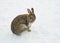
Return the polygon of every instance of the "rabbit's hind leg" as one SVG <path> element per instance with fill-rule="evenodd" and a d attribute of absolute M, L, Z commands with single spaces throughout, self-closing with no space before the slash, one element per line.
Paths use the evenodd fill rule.
<path fill-rule="evenodd" d="M 18 26 L 18 30 L 17 28 L 16 33 L 17 35 L 21 35 L 22 32 L 26 31 L 30 32 L 31 31 L 28 26 L 24 25 L 26 24 L 21 24 Z"/>
<path fill-rule="evenodd" d="M 15 32 L 16 35 L 19 35 L 27 29 L 27 26 L 24 24 L 20 24 L 20 25 L 16 27 Z"/>
<path fill-rule="evenodd" d="M 24 24 L 20 24 L 21 28 L 20 26 L 21 30 L 20 32 L 26 31 L 26 29 L 29 33 L 30 32 L 32 31 L 28 28 L 30 27 Z"/>
<path fill-rule="evenodd" d="M 21 34 L 22 32 L 27 30 L 28 28 L 29 27 L 24 24 L 20 24 L 19 28 L 21 29 L 19 29 L 20 31 Z"/>

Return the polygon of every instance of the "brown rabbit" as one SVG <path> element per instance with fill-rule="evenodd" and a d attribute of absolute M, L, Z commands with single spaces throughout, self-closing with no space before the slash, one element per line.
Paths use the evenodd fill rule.
<path fill-rule="evenodd" d="M 30 12 L 30 9 L 27 9 L 28 13 L 28 14 L 19 15 L 15 18 L 14 19 L 11 24 L 11 29 L 14 34 L 19 35 L 24 31 L 27 30 L 27 31 L 31 31 L 29 28 L 29 23 L 33 23 L 35 21 L 36 17 L 34 13 L 34 9 L 32 7 Z"/>

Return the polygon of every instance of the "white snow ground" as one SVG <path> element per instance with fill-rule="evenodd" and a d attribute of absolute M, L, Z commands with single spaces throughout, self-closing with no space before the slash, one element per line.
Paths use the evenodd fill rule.
<path fill-rule="evenodd" d="M 60 0 L 0 0 L 0 43 L 60 43 Z M 33 7 L 35 10 L 36 18 L 37 16 L 36 20 L 32 25 L 31 30 L 33 31 L 29 32 L 25 32 L 21 34 L 23 35 L 19 36 L 17 36 L 13 34 L 12 33 L 10 27 L 11 29 L 10 25 L 11 21 L 18 15 L 23 13 L 27 13 L 27 10 L 25 9 Z"/>

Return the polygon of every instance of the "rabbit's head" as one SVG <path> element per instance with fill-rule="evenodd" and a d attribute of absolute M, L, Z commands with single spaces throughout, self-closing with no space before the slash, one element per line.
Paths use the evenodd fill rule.
<path fill-rule="evenodd" d="M 32 7 L 30 11 L 30 9 L 27 9 L 27 10 L 29 14 L 29 18 L 28 16 L 29 19 L 30 24 L 31 23 L 35 21 L 36 17 L 34 13 L 34 9 Z"/>

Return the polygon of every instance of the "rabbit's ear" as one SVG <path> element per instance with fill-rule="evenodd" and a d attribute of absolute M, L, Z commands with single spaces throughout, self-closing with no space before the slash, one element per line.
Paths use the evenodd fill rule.
<path fill-rule="evenodd" d="M 33 14 L 34 14 L 34 10 L 35 9 L 31 8 Z"/>
<path fill-rule="evenodd" d="M 30 9 L 27 9 L 28 13 L 31 14 L 31 13 Z"/>

